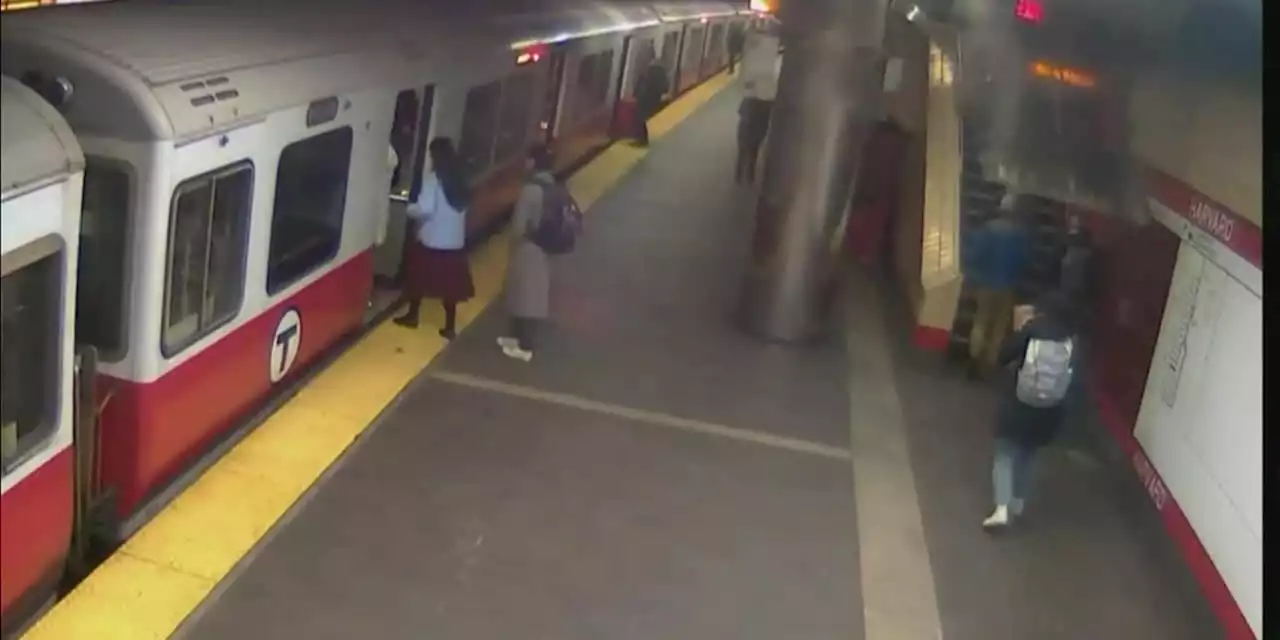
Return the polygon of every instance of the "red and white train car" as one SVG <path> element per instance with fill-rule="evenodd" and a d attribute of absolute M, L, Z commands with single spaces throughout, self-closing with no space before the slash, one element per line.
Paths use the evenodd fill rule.
<path fill-rule="evenodd" d="M 73 393 L 75 278 L 84 159 L 70 127 L 52 106 L 16 80 L 0 77 L 0 117 L 2 134 L 0 164 L 0 321 L 0 516 L 0 627 L 0 633 L 7 632 L 13 612 L 37 608 L 42 598 L 23 598 L 34 584 L 52 587 L 60 577 L 70 542 L 74 516 Z"/>
<path fill-rule="evenodd" d="M 647 40 L 682 73 L 680 91 L 722 69 L 724 56 L 688 33 L 746 18 L 729 5 L 710 3 L 674 10 L 631 4 L 508 15 L 442 13 L 424 3 L 391 9 L 323 3 L 267 4 L 232 0 L 213 3 L 111 3 L 26 12 L 4 19 L 0 68 L 35 87 L 66 89 L 44 97 L 60 110 L 83 150 L 83 213 L 63 230 L 67 290 L 80 286 L 73 333 L 69 314 L 64 338 L 96 349 L 94 442 L 102 443 L 77 484 L 72 465 L 49 453 L 24 457 L 20 472 L 40 480 L 22 500 L 42 511 L 29 518 L 6 510 L 2 560 L 6 621 L 11 598 L 42 586 L 25 563 L 49 564 L 64 556 L 73 524 L 59 505 L 104 503 L 113 542 L 139 527 L 195 467 L 321 356 L 363 328 L 399 295 L 394 286 L 404 246 L 403 203 L 417 196 L 430 138 L 446 135 L 455 141 L 477 192 L 469 212 L 469 234 L 476 240 L 503 223 L 524 178 L 524 154 L 531 143 L 550 142 L 560 168 L 569 168 L 610 141 L 620 97 L 642 59 L 632 53 Z M 20 236 L 9 233 L 8 170 L 6 161 L 5 252 Z M 389 144 L 400 160 L 394 172 L 387 167 Z M 70 446 L 70 430 L 49 441 Z M 5 492 L 19 488 L 6 469 Z M 81 201 L 63 198 L 73 215 Z"/>

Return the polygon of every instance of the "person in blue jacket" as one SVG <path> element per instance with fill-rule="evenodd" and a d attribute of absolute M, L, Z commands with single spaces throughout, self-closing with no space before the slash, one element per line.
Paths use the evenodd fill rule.
<path fill-rule="evenodd" d="M 965 278 L 974 289 L 974 296 L 977 306 L 969 341 L 969 353 L 977 374 L 988 375 L 995 369 L 1000 346 L 1011 327 L 1017 287 L 1023 279 L 1029 258 L 1029 235 L 1013 206 L 1013 195 L 1005 195 L 996 214 L 981 227 L 970 233 L 966 240 L 969 244 Z"/>

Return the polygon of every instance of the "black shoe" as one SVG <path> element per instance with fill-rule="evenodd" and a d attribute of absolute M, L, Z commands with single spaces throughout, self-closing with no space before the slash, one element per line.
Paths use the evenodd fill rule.
<path fill-rule="evenodd" d="M 448 328 L 444 328 L 439 331 L 439 335 L 450 342 L 456 338 L 456 331 Z"/>
<path fill-rule="evenodd" d="M 404 315 L 392 319 L 396 325 L 412 329 L 418 328 L 420 319 Z"/>

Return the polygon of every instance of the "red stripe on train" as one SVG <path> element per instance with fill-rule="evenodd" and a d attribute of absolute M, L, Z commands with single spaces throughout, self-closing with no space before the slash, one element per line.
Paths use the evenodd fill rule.
<path fill-rule="evenodd" d="M 282 300 L 150 384 L 106 378 L 101 383 L 108 396 L 102 417 L 102 471 L 104 484 L 118 490 L 117 514 L 124 518 L 133 512 L 148 496 L 181 473 L 227 431 L 256 410 L 272 390 L 269 371 L 272 345 L 280 316 L 288 309 L 297 309 L 301 319 L 301 338 L 298 355 L 288 373 L 294 375 L 337 341 L 361 325 L 372 283 L 372 252 L 366 251 L 352 258 L 293 295 Z"/>
<path fill-rule="evenodd" d="M 70 447 L 55 455 L 0 496 L 0 613 L 8 614 L 11 606 L 63 562 L 68 551 L 73 523 L 73 453 Z"/>

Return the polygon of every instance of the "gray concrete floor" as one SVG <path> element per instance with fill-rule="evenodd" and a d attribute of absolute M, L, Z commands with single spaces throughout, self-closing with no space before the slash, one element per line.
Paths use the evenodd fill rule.
<path fill-rule="evenodd" d="M 851 639 L 1112 640 L 1214 638 L 1213 628 L 1162 538 L 1114 468 L 1075 440 L 1047 459 L 1031 528 L 993 540 L 977 527 L 987 508 L 991 389 L 966 382 L 908 348 L 893 304 L 869 303 L 852 314 L 857 338 L 799 350 L 762 344 L 733 329 L 732 316 L 751 232 L 753 196 L 731 185 L 736 91 L 729 89 L 662 141 L 622 185 L 595 206 L 582 249 L 559 264 L 554 317 L 532 364 L 509 362 L 493 345 L 505 322 L 499 309 L 486 313 L 409 389 L 403 400 L 186 623 L 179 636 L 200 639 L 382 638 L 499 639 Z"/>

